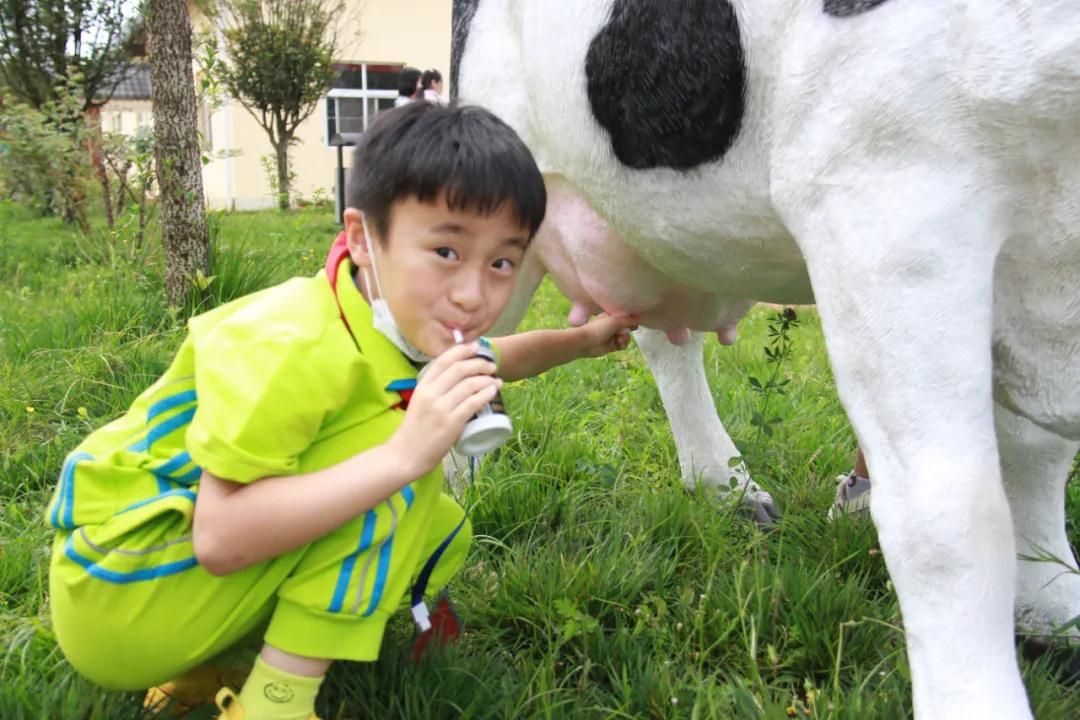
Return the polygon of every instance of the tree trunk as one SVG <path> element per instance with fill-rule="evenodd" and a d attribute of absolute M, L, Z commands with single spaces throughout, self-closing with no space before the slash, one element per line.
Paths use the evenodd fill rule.
<path fill-rule="evenodd" d="M 160 191 L 160 218 L 166 265 L 165 286 L 168 303 L 174 306 L 183 306 L 192 293 L 199 292 L 192 280 L 199 271 L 209 276 L 209 245 L 205 214 L 191 49 L 191 29 L 185 0 L 149 0 L 148 29 L 148 45 L 151 75 L 151 93 L 154 121 L 156 169 Z"/>
<path fill-rule="evenodd" d="M 282 210 L 286 210 L 290 208 L 291 189 L 288 152 L 290 141 L 286 138 L 281 138 L 275 146 L 278 178 L 278 207 Z"/>
<path fill-rule="evenodd" d="M 90 142 L 92 146 L 92 161 L 95 167 L 102 190 L 103 207 L 108 228 L 111 229 L 115 227 L 115 219 L 112 202 L 111 185 L 103 155 L 103 143 L 100 133 Z"/>

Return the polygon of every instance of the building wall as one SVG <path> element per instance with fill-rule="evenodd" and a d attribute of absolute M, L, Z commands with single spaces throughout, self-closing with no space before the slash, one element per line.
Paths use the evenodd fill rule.
<path fill-rule="evenodd" d="M 352 13 L 342 34 L 345 41 L 339 62 L 396 63 L 412 65 L 421 69 L 436 67 L 449 80 L 451 0 L 351 0 L 360 10 Z M 232 101 L 209 117 L 212 152 L 230 157 L 215 157 L 204 169 L 204 188 L 209 206 L 214 208 L 255 209 L 274 206 L 275 202 L 261 159 L 264 155 L 272 160 L 273 151 L 265 132 L 238 102 Z M 337 150 L 327 147 L 325 101 L 321 101 L 312 114 L 297 131 L 299 143 L 293 147 L 290 156 L 295 174 L 294 197 L 311 200 L 318 192 L 332 198 Z M 349 165 L 349 153 L 346 147 L 345 164 Z"/>
<path fill-rule="evenodd" d="M 102 129 L 108 132 L 117 132 L 132 136 L 142 127 L 152 127 L 152 108 L 150 100 L 145 100 L 112 100 L 105 104 L 100 111 Z"/>

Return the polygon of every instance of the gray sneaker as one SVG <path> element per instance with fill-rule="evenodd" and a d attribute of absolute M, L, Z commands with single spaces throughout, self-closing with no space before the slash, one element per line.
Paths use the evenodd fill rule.
<path fill-rule="evenodd" d="M 828 520 L 833 520 L 842 515 L 863 515 L 868 514 L 871 494 L 871 483 L 870 479 L 859 476 L 853 472 L 849 474 L 838 476 L 835 501 L 828 512 Z"/>

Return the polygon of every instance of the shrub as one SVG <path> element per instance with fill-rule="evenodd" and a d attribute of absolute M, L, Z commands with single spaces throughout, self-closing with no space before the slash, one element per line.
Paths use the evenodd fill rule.
<path fill-rule="evenodd" d="M 90 229 L 86 206 L 89 188 L 94 175 L 90 154 L 87 149 L 91 131 L 80 109 L 80 102 L 73 92 L 63 92 L 58 100 L 46 103 L 40 111 L 24 104 L 17 104 L 0 110 L 0 176 L 8 194 L 20 202 L 30 205 L 44 215 L 57 214 L 68 222 L 77 224 L 85 233 Z"/>

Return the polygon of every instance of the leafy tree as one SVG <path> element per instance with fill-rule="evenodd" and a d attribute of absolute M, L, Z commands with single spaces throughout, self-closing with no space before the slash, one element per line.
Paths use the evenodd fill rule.
<path fill-rule="evenodd" d="M 195 86 L 192 68 L 191 29 L 185 0 L 149 0 L 147 20 L 153 113 L 155 166 L 160 194 L 159 210 L 166 261 L 166 296 L 170 305 L 180 307 L 205 290 L 205 280 L 209 273 L 209 243 L 202 182 L 200 140 L 197 125 Z"/>
<path fill-rule="evenodd" d="M 153 210 L 150 200 L 156 184 L 153 129 L 142 128 L 133 136 L 114 132 L 102 132 L 98 150 L 102 161 L 100 166 L 103 170 L 101 177 L 103 200 L 108 212 L 113 212 L 116 218 L 108 223 L 113 229 L 126 215 L 130 216 L 128 226 L 134 225 L 132 232 L 133 245 L 136 250 L 141 249 Z"/>
<path fill-rule="evenodd" d="M 289 164 L 289 148 L 297 142 L 295 134 L 301 123 L 310 116 L 329 87 L 334 73 L 332 63 L 339 44 L 338 28 L 346 16 L 345 0 L 221 0 L 220 11 L 224 49 L 221 72 L 224 85 L 244 106 L 266 132 L 275 153 L 279 207 L 286 210 L 290 205 L 292 175 Z"/>
<path fill-rule="evenodd" d="M 129 35 L 129 21 L 138 6 L 128 0 L 0 0 L 0 82 L 15 99 L 37 110 L 58 99 L 57 87 L 68 87 L 74 82 L 81 88 L 81 111 L 106 103 L 121 78 L 125 60 L 123 49 Z"/>
<path fill-rule="evenodd" d="M 67 222 L 78 225 L 85 234 L 91 230 L 86 205 L 89 186 L 92 175 L 91 156 L 87 149 L 95 133 L 85 121 L 81 110 L 82 100 L 78 87 L 69 84 L 57 86 L 55 98 L 36 108 L 22 102 L 0 107 L 0 183 L 13 198 L 45 214 L 58 214 Z"/>
<path fill-rule="evenodd" d="M 0 85 L 5 102 L 9 144 L 22 142 L 21 167 L 15 167 L 16 157 L 8 157 L 8 174 L 20 196 L 46 213 L 59 213 L 67 222 L 76 222 L 85 233 L 89 227 L 86 209 L 86 181 L 93 165 L 104 183 L 106 169 L 100 161 L 101 132 L 93 130 L 97 120 L 86 111 L 106 103 L 123 77 L 127 58 L 141 29 L 132 21 L 138 12 L 138 5 L 130 0 L 0 0 Z M 112 208 L 106 196 L 105 211 L 110 226 L 113 220 Z"/>

